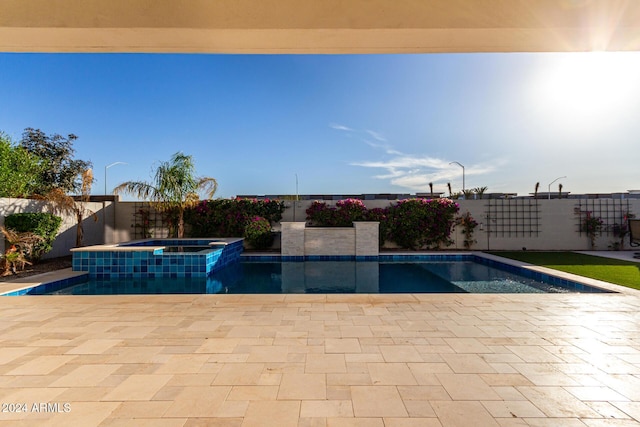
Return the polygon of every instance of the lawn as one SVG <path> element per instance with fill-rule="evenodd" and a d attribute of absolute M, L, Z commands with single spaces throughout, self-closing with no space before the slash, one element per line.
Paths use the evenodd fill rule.
<path fill-rule="evenodd" d="M 522 251 L 514 252 L 507 252 L 489 252 L 492 254 L 554 269 L 616 284 L 625 286 L 636 289 L 640 289 L 640 263 L 626 261 L 571 252 L 526 252 Z"/>

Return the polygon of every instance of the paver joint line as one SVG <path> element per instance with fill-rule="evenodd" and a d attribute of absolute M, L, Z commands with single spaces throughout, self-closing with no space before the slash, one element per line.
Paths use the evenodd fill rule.
<path fill-rule="evenodd" d="M 202 424 L 240 426 L 390 425 L 455 426 L 472 419 L 476 425 L 506 425 L 516 419 L 540 424 L 552 420 L 560 425 L 590 420 L 604 424 L 616 417 L 622 425 L 640 423 L 640 334 L 638 326 L 640 297 L 630 294 L 608 295 L 480 295 L 360 296 L 289 296 L 285 298 L 231 296 L 180 295 L 149 298 L 134 296 L 85 297 L 20 297 L 0 299 L 0 394 L 3 403 L 28 402 L 29 412 L 0 411 L 0 421 L 91 426 L 130 425 L 144 419 L 151 425 L 179 425 Z M 51 403 L 49 412 L 34 412 L 33 403 Z M 69 404 L 70 412 L 54 412 L 55 404 Z"/>

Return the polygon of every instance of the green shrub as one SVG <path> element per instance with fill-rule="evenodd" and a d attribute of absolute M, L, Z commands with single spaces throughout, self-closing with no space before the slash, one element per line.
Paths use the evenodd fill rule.
<path fill-rule="evenodd" d="M 473 238 L 474 230 L 478 226 L 478 222 L 473 218 L 469 211 L 465 213 L 456 219 L 456 225 L 460 225 L 462 228 L 462 232 L 464 236 L 464 242 L 463 242 L 465 249 L 470 249 L 473 244 L 478 242 Z"/>
<path fill-rule="evenodd" d="M 57 235 L 62 222 L 62 218 L 49 213 L 19 213 L 9 215 L 5 217 L 5 227 L 12 229 L 18 232 L 31 232 L 42 237 L 43 241 L 35 244 L 33 248 L 32 259 L 37 260 L 50 251 Z"/>
<path fill-rule="evenodd" d="M 265 249 L 271 246 L 273 242 L 273 235 L 271 231 L 271 226 L 269 221 L 262 217 L 256 216 L 251 219 L 245 228 L 244 236 L 246 241 L 255 249 Z"/>
<path fill-rule="evenodd" d="M 454 216 L 459 210 L 458 204 L 449 199 L 405 199 L 388 208 L 388 219 L 389 239 L 395 242 L 403 248 L 416 249 L 435 249 L 452 243 L 450 236 L 455 220 Z"/>

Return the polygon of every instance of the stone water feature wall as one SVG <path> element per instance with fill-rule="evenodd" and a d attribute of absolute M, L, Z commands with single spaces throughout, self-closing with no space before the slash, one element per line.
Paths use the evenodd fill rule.
<path fill-rule="evenodd" d="M 357 257 L 370 256 L 379 256 L 379 222 L 354 222 L 352 227 L 307 227 L 304 222 L 281 222 L 281 255 L 286 256 L 353 256 Z"/>

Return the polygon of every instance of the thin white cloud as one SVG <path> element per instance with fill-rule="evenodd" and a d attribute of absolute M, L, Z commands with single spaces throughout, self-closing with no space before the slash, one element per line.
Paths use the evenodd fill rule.
<path fill-rule="evenodd" d="M 375 139 L 382 142 L 387 142 L 387 139 L 381 134 L 372 130 L 365 130 L 365 132 Z"/>
<path fill-rule="evenodd" d="M 330 123 L 329 127 L 336 130 L 347 132 L 349 136 L 361 134 L 366 134 L 366 137 L 362 137 L 361 140 L 372 148 L 384 150 L 387 154 L 400 155 L 402 154 L 396 150 L 390 145 L 385 137 L 380 133 L 370 129 L 362 130 L 355 129 L 342 124 Z M 373 139 L 378 142 L 372 142 L 369 138 Z"/>
<path fill-rule="evenodd" d="M 373 149 L 384 151 L 390 158 L 379 161 L 365 161 L 351 162 L 350 165 L 376 169 L 380 169 L 384 172 L 372 176 L 376 179 L 387 180 L 393 185 L 416 191 L 425 191 L 431 183 L 442 186 L 447 182 L 461 178 L 462 170 L 458 165 L 450 165 L 451 161 L 427 156 L 413 156 L 396 150 L 381 133 L 369 129 L 359 130 L 340 124 L 332 123 L 328 126 L 334 129 L 346 132 L 351 136 L 359 134 L 367 134 L 359 139 Z M 465 176 L 489 174 L 495 167 L 478 164 L 465 167 Z M 494 165 L 499 164 L 495 160 Z"/>
<path fill-rule="evenodd" d="M 442 185 L 447 182 L 461 177 L 462 171 L 458 165 L 450 165 L 450 161 L 438 158 L 409 156 L 402 154 L 385 161 L 374 161 L 352 162 L 351 165 L 377 169 L 383 169 L 386 173 L 374 175 L 375 179 L 387 180 L 394 185 L 416 191 L 425 191 L 430 183 L 438 184 Z M 465 167 L 465 175 L 470 176 L 485 175 L 495 170 L 494 166 L 478 164 Z"/>
<path fill-rule="evenodd" d="M 363 142 L 371 147 L 375 149 L 382 150 L 391 155 L 402 155 L 404 154 L 396 150 L 391 146 L 388 144 L 383 144 L 377 143 L 364 139 L 362 139 Z"/>
<path fill-rule="evenodd" d="M 329 127 L 333 129 L 338 130 L 350 132 L 353 132 L 354 130 L 346 126 L 340 124 L 332 123 L 328 125 L 330 126 Z"/>

